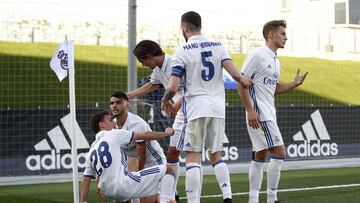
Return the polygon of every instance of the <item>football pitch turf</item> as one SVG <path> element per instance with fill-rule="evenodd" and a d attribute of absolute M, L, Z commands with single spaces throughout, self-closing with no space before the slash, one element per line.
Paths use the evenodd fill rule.
<path fill-rule="evenodd" d="M 349 203 L 360 202 L 360 167 L 352 167 L 350 168 L 315 169 L 283 171 L 279 189 L 278 197 L 282 202 L 289 203 Z M 26 203 L 40 203 L 73 202 L 72 187 L 72 182 L 67 183 L 39 184 L 28 185 L 0 186 L 0 202 L 15 203 L 25 202 Z M 209 175 L 204 177 L 201 202 L 206 203 L 221 203 L 222 199 L 220 190 L 217 184 L 215 176 Z M 231 180 L 234 203 L 247 202 L 248 182 L 246 172 L 239 174 L 231 174 Z M 184 177 L 180 177 L 178 187 L 178 191 L 181 198 L 180 202 L 186 202 L 184 190 L 185 181 Z M 91 183 L 91 189 L 88 202 L 100 202 L 95 193 L 95 183 Z M 266 202 L 266 194 L 262 193 L 260 196 L 260 202 Z M 262 191 L 265 191 L 266 185 L 266 174 L 264 174 Z"/>

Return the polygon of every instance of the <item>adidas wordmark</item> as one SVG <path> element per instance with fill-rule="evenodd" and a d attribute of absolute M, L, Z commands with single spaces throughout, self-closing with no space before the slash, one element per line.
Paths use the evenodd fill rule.
<path fill-rule="evenodd" d="M 29 155 L 26 159 L 26 166 L 29 170 L 34 171 L 43 169 L 45 170 L 66 169 L 70 169 L 72 166 L 72 156 L 70 152 L 71 148 L 70 145 L 66 139 L 64 133 L 59 126 L 54 127 L 54 128 L 47 132 L 49 140 L 53 144 L 54 148 L 52 148 L 46 138 L 34 145 L 35 151 L 50 151 L 50 154 L 34 155 Z M 89 144 L 85 136 L 81 130 L 77 122 L 75 124 L 75 137 L 77 144 L 77 149 L 89 149 Z M 61 122 L 65 129 L 68 134 L 70 133 L 70 114 L 69 114 L 61 118 Z M 79 153 L 77 156 L 78 163 L 79 168 L 84 168 L 85 166 L 86 153 Z M 67 150 L 69 153 L 62 154 L 60 150 Z"/>
<path fill-rule="evenodd" d="M 335 143 L 331 143 L 331 139 L 329 135 L 319 110 L 317 110 L 311 114 L 311 120 L 309 120 L 302 125 L 302 132 L 301 130 L 293 136 L 293 140 L 298 143 L 288 145 L 287 149 L 287 153 L 289 157 L 300 157 L 323 156 L 334 156 L 338 155 L 338 145 Z M 303 142 L 300 144 L 297 142 Z"/>

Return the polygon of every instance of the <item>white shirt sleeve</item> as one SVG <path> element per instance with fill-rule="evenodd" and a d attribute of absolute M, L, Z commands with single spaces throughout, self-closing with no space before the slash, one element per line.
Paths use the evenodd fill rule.
<path fill-rule="evenodd" d="M 151 75 L 150 82 L 152 84 L 162 84 L 159 78 L 159 75 L 158 70 L 155 70 L 159 68 L 155 68 L 152 73 Z"/>
<path fill-rule="evenodd" d="M 250 77 L 252 77 L 256 72 L 259 66 L 259 60 L 260 60 L 258 55 L 257 54 L 253 52 L 254 53 L 249 54 L 246 58 L 244 63 L 242 67 L 241 73 L 242 73 Z"/>
<path fill-rule="evenodd" d="M 91 147 L 88 153 L 87 153 L 85 165 L 85 169 L 83 173 L 84 178 L 85 177 L 89 177 L 94 178 L 96 177 L 96 173 L 94 169 L 91 164 L 90 159 L 90 151 L 94 150 Z"/>
<path fill-rule="evenodd" d="M 133 133 L 134 132 L 121 129 L 114 129 L 110 131 L 113 135 L 107 135 L 110 136 L 114 136 L 121 145 L 126 145 L 130 143 L 133 139 Z"/>
<path fill-rule="evenodd" d="M 144 122 L 143 123 L 142 122 L 140 126 L 139 124 L 139 129 L 138 127 L 137 132 L 145 132 L 152 131 L 148 124 Z M 136 143 L 140 143 L 145 141 L 144 140 L 135 140 Z"/>
<path fill-rule="evenodd" d="M 226 48 L 227 47 L 222 46 L 223 48 L 223 52 L 221 61 L 224 62 L 222 61 L 229 60 L 230 59 L 231 61 L 231 57 L 229 53 Z"/>
<path fill-rule="evenodd" d="M 177 47 L 174 54 L 172 58 L 172 67 L 179 66 L 183 68 L 185 68 L 184 65 L 185 67 L 184 54 L 184 49 L 183 51 L 182 47 Z"/>

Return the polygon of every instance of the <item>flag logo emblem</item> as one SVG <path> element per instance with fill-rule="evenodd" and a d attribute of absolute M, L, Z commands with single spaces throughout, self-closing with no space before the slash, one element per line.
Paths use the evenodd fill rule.
<path fill-rule="evenodd" d="M 62 50 L 58 53 L 58 59 L 60 59 L 60 65 L 62 69 L 67 70 L 68 68 L 68 55 L 64 52 L 66 51 Z"/>

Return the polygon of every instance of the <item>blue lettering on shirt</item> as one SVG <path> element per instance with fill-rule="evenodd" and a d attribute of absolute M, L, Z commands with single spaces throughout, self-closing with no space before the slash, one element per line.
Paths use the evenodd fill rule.
<path fill-rule="evenodd" d="M 183 49 L 185 50 L 189 50 L 201 47 L 202 48 L 211 47 L 218 46 L 222 46 L 221 42 L 213 42 L 205 41 L 207 42 L 202 42 L 198 44 L 198 43 L 187 44 L 183 45 Z"/>
<path fill-rule="evenodd" d="M 272 79 L 270 78 L 264 77 L 263 82 L 265 84 L 273 85 L 277 85 L 277 80 L 276 79 Z"/>

